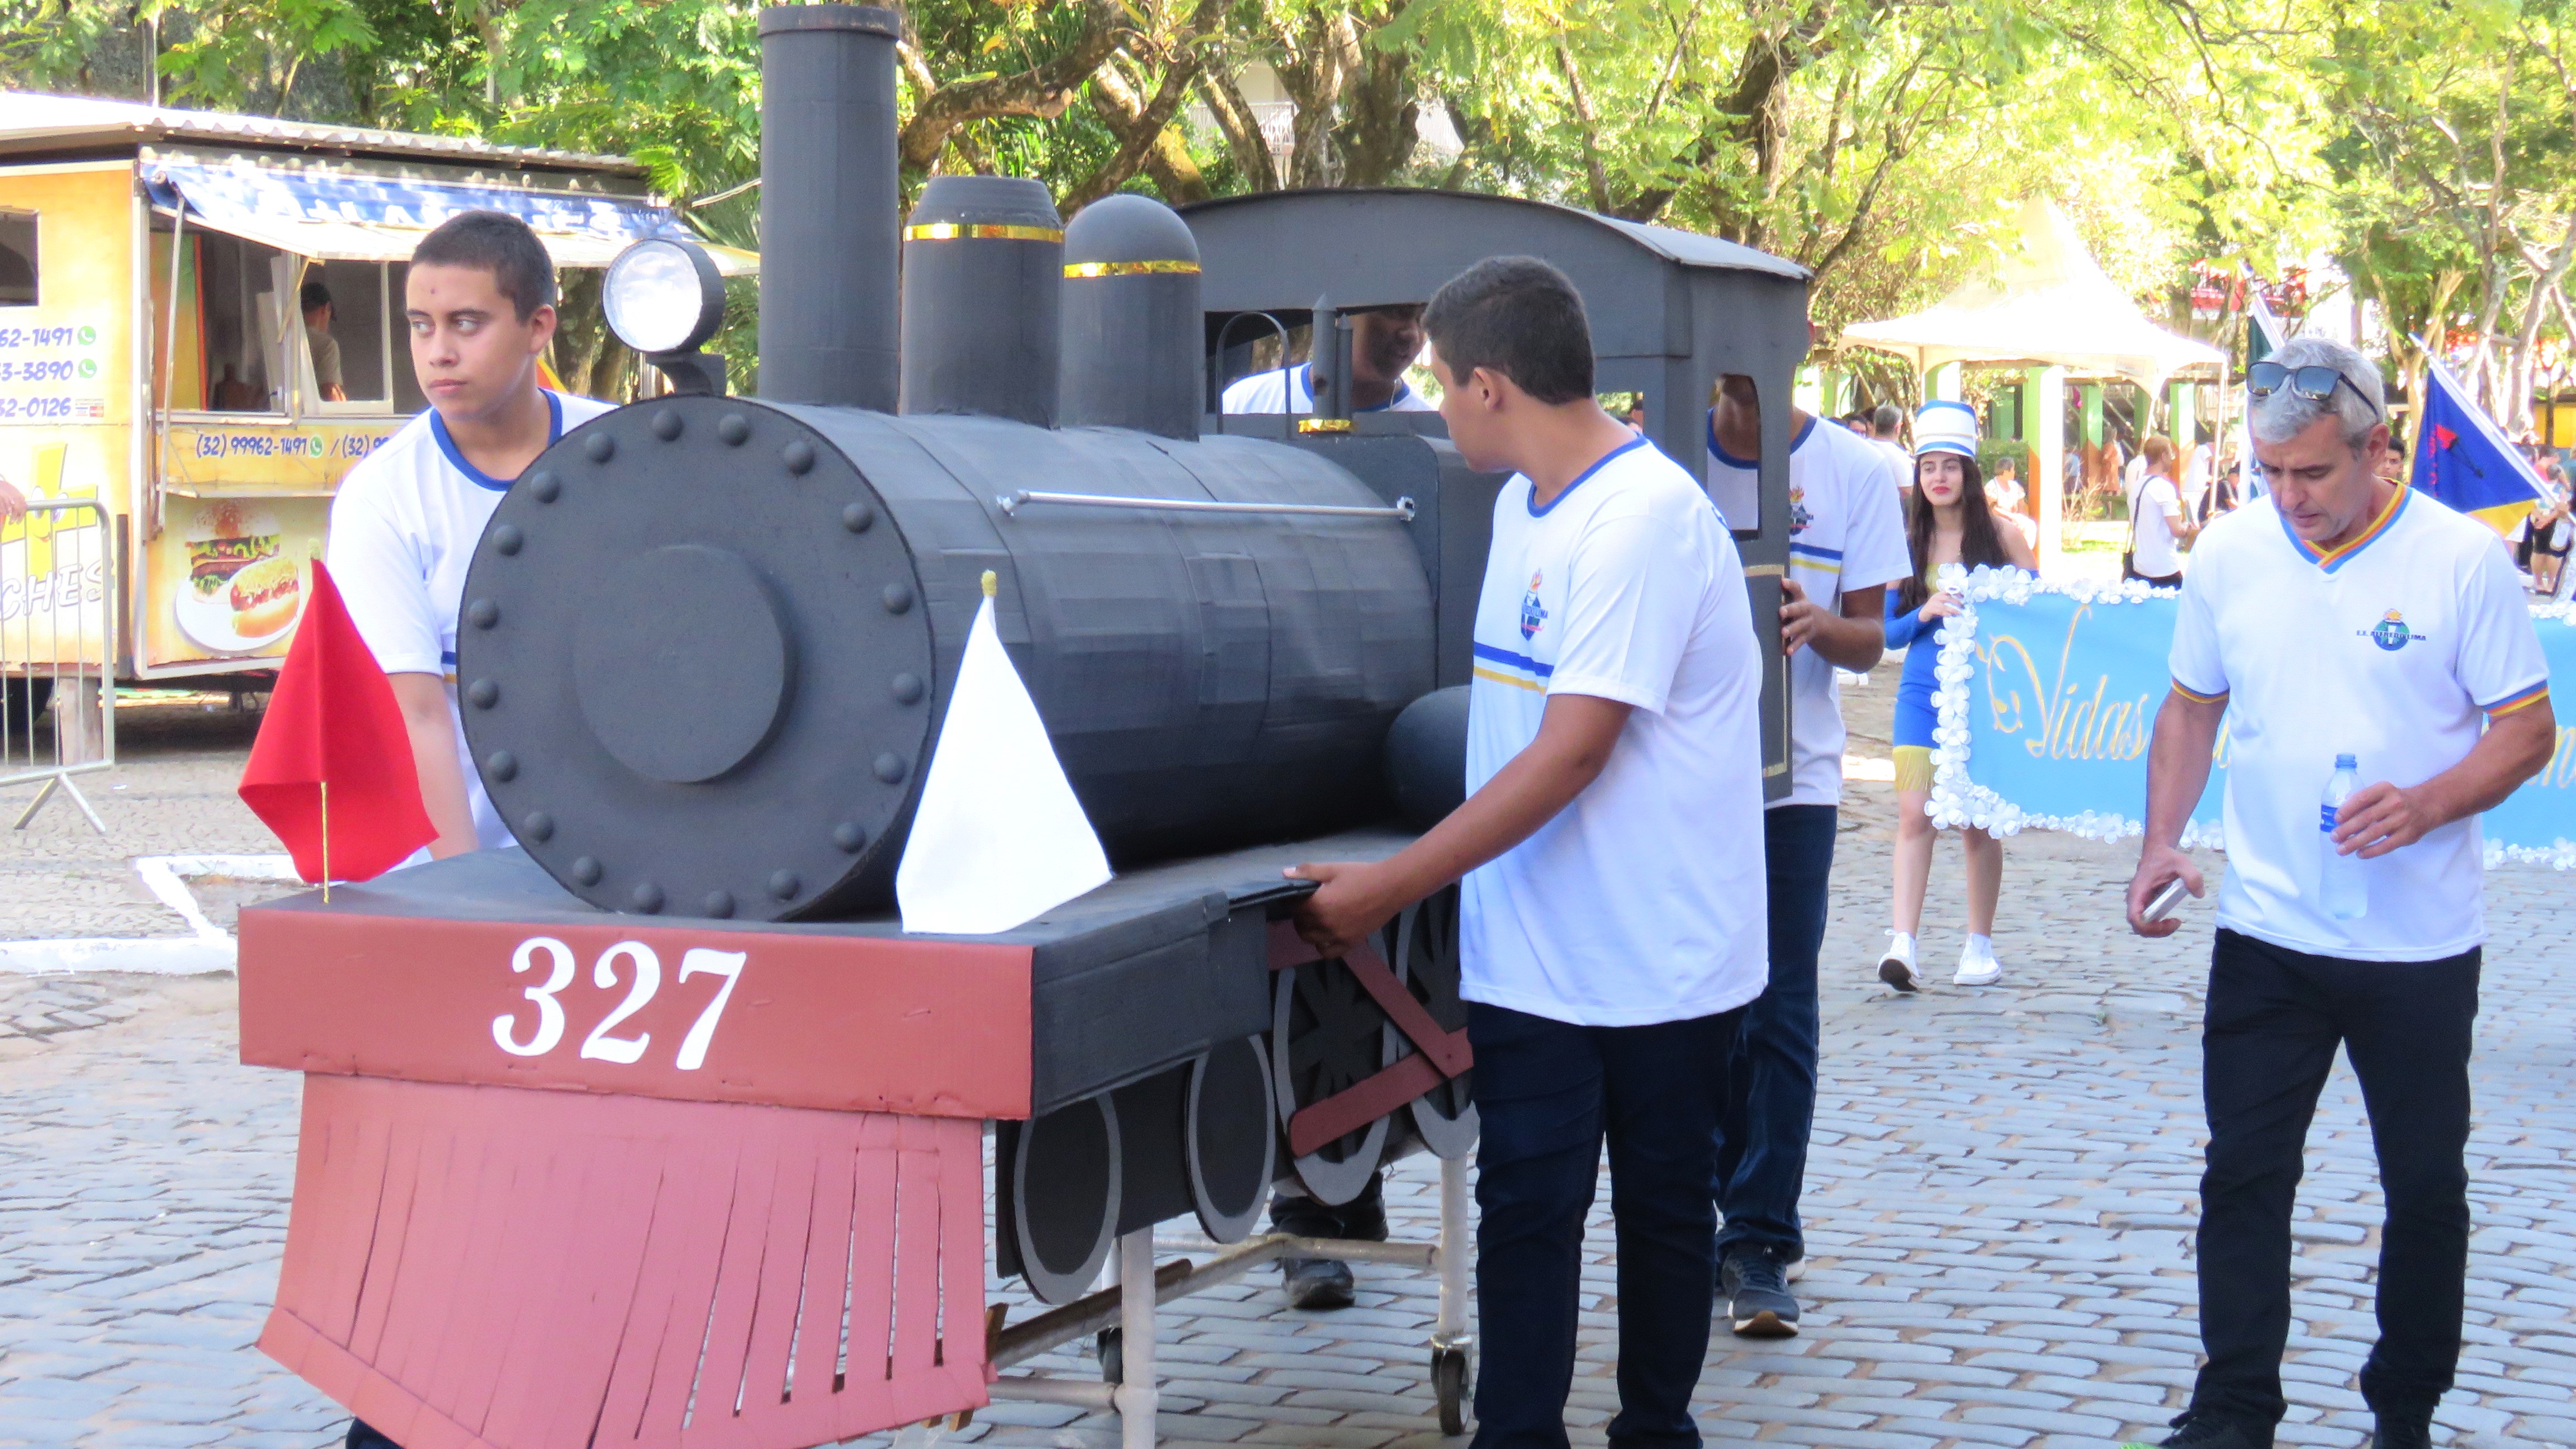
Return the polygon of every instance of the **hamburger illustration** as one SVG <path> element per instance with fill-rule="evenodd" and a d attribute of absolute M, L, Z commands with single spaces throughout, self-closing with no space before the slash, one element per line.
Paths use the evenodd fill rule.
<path fill-rule="evenodd" d="M 242 567 L 232 576 L 229 594 L 235 632 L 246 639 L 260 638 L 282 630 L 295 619 L 301 598 L 301 568 L 290 558 L 272 555 Z"/>
<path fill-rule="evenodd" d="M 281 532 L 272 514 L 264 508 L 238 501 L 221 501 L 199 508 L 184 537 L 190 566 L 190 586 L 199 599 L 210 600 L 218 596 L 237 575 L 252 564 L 277 557 Z"/>

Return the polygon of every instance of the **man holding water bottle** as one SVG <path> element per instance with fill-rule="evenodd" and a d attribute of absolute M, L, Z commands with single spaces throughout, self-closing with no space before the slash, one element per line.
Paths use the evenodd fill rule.
<path fill-rule="evenodd" d="M 2348 1052 L 2370 1115 L 2388 1210 L 2378 1280 L 2380 1338 L 2359 1378 L 2381 1449 L 2429 1445 L 2430 1419 L 2459 1358 L 2468 1227 L 2464 1150 L 2471 1108 L 2467 1073 L 2483 942 L 2481 813 L 2546 764 L 2555 735 L 2544 659 L 2510 561 L 2487 526 L 2375 474 L 2388 435 L 2379 370 L 2350 346 L 2300 337 L 2248 370 L 2255 450 L 2269 494 L 2209 524 L 2184 584 L 2170 662 L 2173 682 L 2151 740 L 2145 845 L 2126 900 L 2131 927 L 2156 938 L 2179 925 L 2152 907 L 2176 880 L 2198 897 L 2203 879 L 2178 838 L 2206 784 L 2223 716 L 2232 750 L 2223 810 L 2228 869 L 2221 889 L 2204 1030 L 2205 1097 L 2210 1133 L 2197 1244 L 2205 1363 L 2169 1446 L 2179 1449 L 2268 1449 L 2285 1408 L 2279 1368 L 2290 1320 L 2291 1217 L 2307 1128 L 2339 1044 Z"/>

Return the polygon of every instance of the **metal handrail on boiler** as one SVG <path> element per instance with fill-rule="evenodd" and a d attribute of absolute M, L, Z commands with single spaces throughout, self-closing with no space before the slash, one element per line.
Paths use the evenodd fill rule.
<path fill-rule="evenodd" d="M 1394 505 L 1381 507 L 1160 499 L 1023 490 L 997 496 L 996 503 L 1006 515 L 1015 516 L 1022 505 L 1046 504 L 1172 511 L 1383 518 L 1411 522 L 1418 509 L 1411 496 L 1398 497 Z"/>

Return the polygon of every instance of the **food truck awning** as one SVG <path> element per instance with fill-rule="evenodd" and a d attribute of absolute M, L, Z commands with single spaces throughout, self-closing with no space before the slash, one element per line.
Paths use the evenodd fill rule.
<path fill-rule="evenodd" d="M 434 179 L 400 172 L 280 165 L 240 153 L 216 156 L 147 152 L 140 161 L 143 177 L 156 206 L 185 211 L 188 224 L 214 229 L 298 255 L 329 260 L 406 262 L 426 231 L 459 212 L 484 208 L 514 215 L 530 224 L 559 267 L 604 267 L 631 243 L 652 236 L 689 236 L 671 208 L 645 197 L 540 185 L 515 185 L 506 173 L 484 173 L 473 180 Z M 756 272 L 757 254 L 702 242 L 726 276 Z"/>

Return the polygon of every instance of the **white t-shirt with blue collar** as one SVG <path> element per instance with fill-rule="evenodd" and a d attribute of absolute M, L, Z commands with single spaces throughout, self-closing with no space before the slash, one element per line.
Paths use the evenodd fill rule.
<path fill-rule="evenodd" d="M 2336 919 L 2322 907 L 2322 799 L 2338 753 L 2356 755 L 2360 782 L 2414 786 L 2459 764 L 2493 718 L 2550 705 L 2547 663 L 2511 558 L 2488 526 L 2401 487 L 2355 539 L 2328 553 L 2297 537 L 2267 496 L 2213 520 L 2199 541 L 2181 591 L 2169 662 L 2175 691 L 2205 703 L 2225 700 L 2226 779 L 2223 812 L 2228 867 L 2218 897 L 2217 924 L 2292 951 L 2355 961 L 2435 961 L 2483 942 L 2481 832 L 2476 815 L 2430 830 L 2417 842 L 2360 864 L 2368 899 L 2362 918 Z"/>
<path fill-rule="evenodd" d="M 478 541 L 511 482 L 488 477 L 463 458 L 434 408 L 418 415 L 348 472 L 331 506 L 326 562 L 353 621 L 384 672 L 436 674 L 446 681 L 452 717 L 456 715 L 456 638 L 463 586 Z M 454 740 L 479 842 L 486 849 L 514 843 L 472 765 L 459 717 Z M 567 430 L 613 409 L 613 404 L 546 391 L 551 414 L 550 444 Z"/>
<path fill-rule="evenodd" d="M 1811 417 L 1791 443 L 1789 467 L 1790 534 L 1787 576 L 1800 584 L 1810 602 L 1839 615 L 1843 591 L 1896 583 L 1912 574 L 1900 488 L 1906 474 L 1884 447 L 1839 425 Z M 1790 657 L 1791 791 L 1775 804 L 1839 805 L 1846 737 L 1833 665 L 1809 647 Z M 1758 461 L 1733 457 L 1718 445 L 1712 412 L 1707 439 L 1710 494 L 1725 517 L 1752 526 L 1758 507 Z"/>
<path fill-rule="evenodd" d="M 1227 386 L 1222 396 L 1223 413 L 1312 413 L 1315 405 L 1311 382 L 1311 363 L 1246 376 Z M 1354 409 L 1358 412 L 1397 411 L 1437 411 L 1434 407 L 1399 378 L 1392 401 L 1375 407 Z"/>
<path fill-rule="evenodd" d="M 1544 508 L 1534 507 L 1530 480 L 1516 475 L 1500 492 L 1476 621 L 1466 786 L 1476 791 L 1536 738 L 1549 698 L 1563 692 L 1616 700 L 1633 708 L 1601 774 L 1551 821 L 1463 881 L 1462 997 L 1576 1025 L 1629 1026 L 1680 1020 L 1726 1011 L 1760 994 L 1768 975 L 1760 769 L 1758 649 L 1737 549 L 1696 480 L 1641 438 L 1610 452 Z"/>

